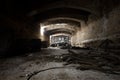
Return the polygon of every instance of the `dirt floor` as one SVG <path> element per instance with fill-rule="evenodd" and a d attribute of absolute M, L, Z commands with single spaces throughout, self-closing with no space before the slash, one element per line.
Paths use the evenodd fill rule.
<path fill-rule="evenodd" d="M 55 55 L 56 59 L 58 57 L 57 55 L 65 54 L 69 52 L 68 51 L 67 49 L 42 49 L 40 52 L 32 53 L 21 56 L 12 57 L 10 58 L 6 58 L 0 59 L 0 80 L 27 80 L 30 75 L 36 71 L 42 70 L 55 67 L 59 67 L 60 68 L 46 70 L 39 73 L 31 77 L 29 80 L 120 80 L 120 75 L 111 74 L 103 73 L 98 71 L 92 70 L 84 70 L 86 71 L 77 70 L 73 67 L 68 66 L 66 67 L 62 64 L 64 64 L 64 62 L 60 62 L 48 57 L 48 56 Z M 83 50 L 83 52 L 88 52 L 85 50 Z M 74 66 L 75 65 L 70 65 L 72 66 Z"/>

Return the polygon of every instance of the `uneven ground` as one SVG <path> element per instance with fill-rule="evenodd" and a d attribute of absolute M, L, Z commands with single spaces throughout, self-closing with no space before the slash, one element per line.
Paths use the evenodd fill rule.
<path fill-rule="evenodd" d="M 4 57 L 4 59 L 0 59 L 0 80 L 27 80 L 28 77 L 30 73 L 34 73 L 33 72 L 49 68 L 56 67 L 63 67 L 64 62 L 58 62 L 48 57 L 45 56 L 58 55 L 69 53 L 68 52 L 68 50 L 64 49 L 43 49 L 41 50 L 43 51 L 34 53 L 23 55 L 25 56 L 14 57 L 5 59 Z M 120 75 L 110 74 L 108 74 L 93 70 L 84 70 L 86 71 L 77 70 L 73 67 L 67 67 L 69 68 L 65 68 L 53 69 L 41 72 L 31 78 L 30 80 L 120 80 Z M 88 52 L 85 50 L 83 50 L 83 52 Z M 56 57 L 57 59 L 57 56 Z"/>

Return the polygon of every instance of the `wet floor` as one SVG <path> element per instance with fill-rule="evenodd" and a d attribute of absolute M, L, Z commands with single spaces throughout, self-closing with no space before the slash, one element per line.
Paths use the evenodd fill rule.
<path fill-rule="evenodd" d="M 69 66 L 66 67 L 62 64 L 64 64 L 64 62 L 60 62 L 48 57 L 49 56 L 56 55 L 67 54 L 68 52 L 68 50 L 66 49 L 42 49 L 42 51 L 41 52 L 31 53 L 23 56 L 15 57 L 4 59 L 0 59 L 0 80 L 27 80 L 30 74 L 35 72 L 38 71 L 50 68 L 57 67 L 61 67 L 63 68 L 52 69 L 46 70 L 39 73 L 31 77 L 29 80 L 120 80 L 120 75 L 108 74 L 97 71 L 91 70 L 84 70 L 86 71 L 77 70 L 73 67 L 69 67 Z M 83 52 L 85 52 L 84 50 Z M 74 66 L 73 64 L 72 66 Z"/>

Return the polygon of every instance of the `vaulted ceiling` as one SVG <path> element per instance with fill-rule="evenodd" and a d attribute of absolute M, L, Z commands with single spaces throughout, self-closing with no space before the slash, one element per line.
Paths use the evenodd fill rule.
<path fill-rule="evenodd" d="M 4 0 L 1 12 L 2 12 L 2 14 L 11 18 L 14 19 L 21 21 L 29 22 L 30 21 L 34 22 L 41 21 L 45 20 L 49 18 L 60 17 L 69 17 L 81 19 L 86 19 L 89 14 L 92 13 L 96 14 L 99 13 L 98 8 L 99 6 L 98 5 L 92 6 L 91 1 L 91 0 L 31 0 L 27 1 L 23 0 L 25 1 L 19 0 L 21 1 L 13 0 Z M 96 0 L 92 0 L 93 4 L 94 3 L 97 3 L 97 5 L 99 1 L 96 2 Z M 92 7 L 89 7 L 90 6 Z"/>
<path fill-rule="evenodd" d="M 87 16 L 91 13 L 94 14 L 99 15 L 101 14 L 101 10 L 104 6 L 104 8 L 117 5 L 118 4 L 118 0 L 108 0 L 110 1 L 106 0 L 18 0 L 20 1 L 16 0 L 2 0 L 1 5 L 0 3 L 1 7 L 1 14 L 17 19 L 22 20 L 31 19 L 29 18 L 36 20 L 44 19 L 58 16 L 64 16 L 75 17 L 76 14 L 76 18 L 80 16 L 79 15 L 83 16 Z M 111 5 L 107 3 L 109 3 L 114 3 Z M 103 5 L 103 3 L 105 4 L 106 2 L 106 5 Z"/>
<path fill-rule="evenodd" d="M 57 23 L 67 23 L 76 25 L 80 26 L 80 20 L 87 21 L 90 14 L 93 14 L 97 16 L 101 16 L 103 14 L 103 10 L 105 10 L 107 12 L 109 11 L 108 7 L 112 7 L 116 5 L 117 5 L 119 0 L 86 0 L 22 0 L 24 1 L 20 0 L 4 0 L 0 3 L 1 7 L 1 13 L 0 17 L 3 16 L 4 16 L 4 18 L 8 17 L 9 18 L 15 21 L 16 21 L 27 24 L 31 25 L 35 24 L 44 23 L 46 25 Z M 111 5 L 107 3 L 112 3 L 112 5 Z M 105 4 L 107 5 L 104 5 Z"/>

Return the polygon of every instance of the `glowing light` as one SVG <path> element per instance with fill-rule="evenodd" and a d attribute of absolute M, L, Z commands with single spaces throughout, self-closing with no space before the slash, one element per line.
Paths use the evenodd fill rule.
<path fill-rule="evenodd" d="M 41 27 L 41 34 L 43 37 L 44 33 L 44 27 Z"/>

